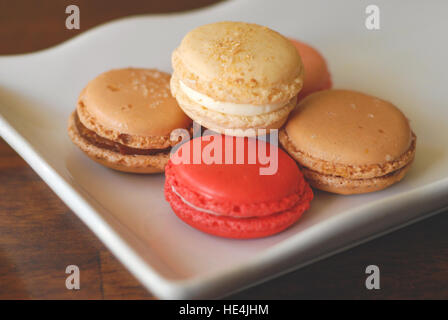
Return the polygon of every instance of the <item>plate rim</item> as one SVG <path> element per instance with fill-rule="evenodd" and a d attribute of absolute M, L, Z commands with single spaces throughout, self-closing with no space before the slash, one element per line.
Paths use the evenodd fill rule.
<path fill-rule="evenodd" d="M 200 297 L 203 291 L 214 291 L 213 285 L 230 278 L 237 279 L 247 274 L 249 269 L 253 269 L 271 259 L 271 251 L 275 250 L 280 252 L 281 257 L 275 261 L 274 265 L 279 264 L 290 255 L 294 254 L 294 250 L 287 250 L 282 248 L 296 244 L 294 239 L 298 235 L 293 235 L 286 242 L 278 244 L 262 253 L 245 262 L 224 270 L 221 270 L 201 278 L 195 277 L 179 280 L 166 278 L 161 275 L 141 258 L 137 252 L 126 242 L 112 226 L 107 223 L 82 194 L 54 169 L 16 129 L 0 114 L 0 135 L 31 167 L 58 196 L 104 244 L 117 258 L 146 288 L 159 297 L 165 299 L 182 299 Z M 395 226 L 388 230 L 375 234 L 328 253 L 317 258 L 289 268 L 252 282 L 243 288 L 249 287 L 276 277 L 287 272 L 298 269 L 323 259 L 394 231 L 408 225 L 442 212 L 446 207 L 440 208 Z M 435 191 L 448 191 L 448 176 L 440 180 L 415 188 L 411 190 L 384 198 L 365 205 L 372 208 L 377 201 L 388 202 L 397 201 L 397 198 L 419 198 Z M 346 211 L 341 215 L 348 215 L 359 210 L 359 207 Z M 328 219 L 333 223 L 342 218 L 339 216 Z M 230 292 L 234 292 L 244 289 L 240 287 Z M 225 295 L 231 294 L 227 289 Z"/>

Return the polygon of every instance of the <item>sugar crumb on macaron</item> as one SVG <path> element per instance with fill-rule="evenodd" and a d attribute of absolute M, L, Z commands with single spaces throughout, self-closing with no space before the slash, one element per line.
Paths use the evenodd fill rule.
<path fill-rule="evenodd" d="M 171 91 L 182 109 L 194 120 L 209 129 L 229 135 L 253 135 L 262 134 L 257 129 L 277 129 L 281 127 L 296 104 L 297 96 L 303 85 L 303 67 L 300 56 L 292 43 L 279 33 L 264 26 L 249 23 L 224 21 L 201 26 L 186 34 L 179 46 L 172 54 L 173 76 L 171 82 Z M 247 134 L 240 131 L 250 129 Z"/>
<path fill-rule="evenodd" d="M 305 176 L 313 187 L 326 191 L 342 194 L 353 194 L 377 191 L 388 187 L 402 179 L 410 168 L 415 156 L 416 146 L 416 136 L 411 129 L 408 119 L 398 108 L 389 102 L 359 92 L 347 90 L 327 90 L 313 93 L 300 102 L 297 108 L 291 115 L 286 125 L 279 133 L 279 141 L 285 149 L 300 165 Z"/>
<path fill-rule="evenodd" d="M 170 135 L 173 130 L 181 128 L 189 129 L 192 122 L 178 106 L 169 89 L 170 74 L 154 69 L 126 68 L 110 70 L 101 74 L 87 84 L 79 96 L 76 109 L 69 118 L 68 132 L 71 139 L 79 148 L 95 161 L 103 165 L 116 170 L 135 173 L 150 173 L 163 172 L 169 157 L 170 149 L 179 141 L 172 141 Z"/>

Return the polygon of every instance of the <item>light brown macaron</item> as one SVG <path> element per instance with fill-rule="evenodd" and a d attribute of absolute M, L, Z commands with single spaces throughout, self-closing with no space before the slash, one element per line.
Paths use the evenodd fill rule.
<path fill-rule="evenodd" d="M 189 32 L 172 54 L 173 76 L 171 82 L 171 91 L 182 109 L 194 120 L 205 127 L 224 134 L 240 136 L 248 136 L 262 134 L 258 129 L 276 129 L 281 127 L 296 104 L 297 95 L 303 85 L 304 69 L 299 55 L 293 44 L 282 35 L 264 26 L 240 22 L 219 22 L 201 26 Z"/>
<path fill-rule="evenodd" d="M 179 107 L 176 101 L 171 95 L 169 86 L 170 80 L 170 74 L 153 69 L 126 68 L 111 70 L 101 74 L 86 85 L 79 97 L 76 110 L 69 117 L 68 133 L 73 142 L 92 159 L 103 165 L 116 170 L 135 173 L 150 173 L 163 172 L 165 166 L 169 159 L 171 147 L 180 141 L 171 139 L 171 132 L 176 129 L 185 129 L 190 130 L 192 122 Z"/>
<path fill-rule="evenodd" d="M 365 193 L 383 189 L 401 180 L 409 169 L 415 155 L 416 145 L 416 137 L 410 128 L 409 121 L 399 109 L 389 102 L 358 92 L 346 90 L 326 90 L 312 94 L 300 102 L 297 108 L 291 115 L 286 125 L 279 133 L 279 141 L 286 150 L 300 165 L 305 176 L 313 187 L 330 192 L 342 194 L 350 194 Z"/>

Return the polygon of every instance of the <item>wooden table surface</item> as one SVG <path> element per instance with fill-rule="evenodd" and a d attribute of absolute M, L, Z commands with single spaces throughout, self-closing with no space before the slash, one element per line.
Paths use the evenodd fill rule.
<path fill-rule="evenodd" d="M 91 232 L 8 145 L 0 138 L 0 299 L 153 299 L 152 294 L 144 289 Z M 415 298 L 448 299 L 448 215 L 443 213 L 424 221 L 281 277 L 233 295 L 228 298 L 243 299 L 306 299 L 310 298 L 363 299 L 393 298 L 398 299 Z M 180 11 L 203 6 L 217 1 L 209 0 L 118 1 L 106 0 L 42 0 L 16 1 L 0 0 L 0 54 L 9 54 L 30 52 L 54 45 L 96 25 L 116 18 L 135 14 Z M 79 5 L 81 13 L 81 30 L 66 30 L 65 25 L 65 7 L 71 4 Z M 65 288 L 65 267 L 71 264 L 77 264 L 81 271 L 81 289 L 76 291 Z M 381 290 L 366 290 L 364 285 L 366 277 L 365 268 L 371 264 L 378 265 L 381 271 Z"/>

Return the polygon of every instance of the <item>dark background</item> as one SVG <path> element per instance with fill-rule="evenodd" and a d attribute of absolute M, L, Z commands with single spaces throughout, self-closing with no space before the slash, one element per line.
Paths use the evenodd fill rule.
<path fill-rule="evenodd" d="M 0 298 L 7 299 L 110 299 L 121 298 L 128 299 L 153 298 L 111 254 L 103 245 L 62 202 L 32 170 L 4 141 L 0 139 Z M 448 299 L 448 214 L 442 213 L 432 218 L 271 281 L 231 296 L 236 299 L 381 299 Z M 95 0 L 14 0 L 0 0 L 0 54 L 26 53 L 46 48 L 57 44 L 106 21 L 129 15 L 179 11 L 197 8 L 217 2 L 212 0 L 135 0 L 131 1 Z M 81 291 L 70 291 L 65 288 L 65 267 L 71 264 L 79 265 L 81 272 Z M 366 278 L 365 267 L 371 264 L 378 265 L 381 271 L 381 289 L 368 291 L 363 284 Z M 81 30 L 67 30 L 65 26 L 65 7 L 74 3 L 80 7 Z"/>

